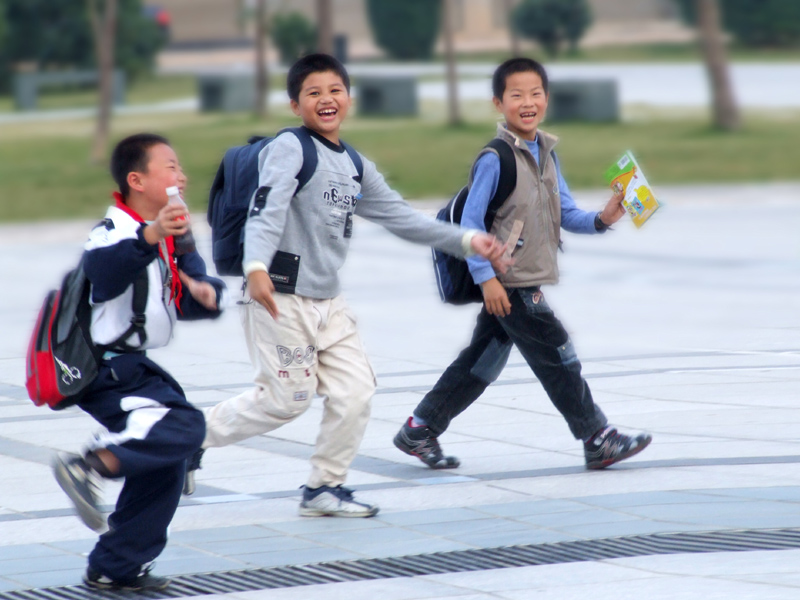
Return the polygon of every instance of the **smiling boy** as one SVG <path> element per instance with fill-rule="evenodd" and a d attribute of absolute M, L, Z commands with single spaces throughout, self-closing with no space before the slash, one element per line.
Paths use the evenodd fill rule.
<path fill-rule="evenodd" d="M 623 216 L 622 194 L 614 195 L 599 214 L 578 209 L 562 176 L 554 150 L 558 138 L 538 129 L 546 112 L 548 100 L 548 78 L 543 66 L 530 58 L 512 58 L 500 65 L 493 75 L 493 103 L 506 120 L 497 127 L 497 136 L 514 150 L 517 177 L 515 189 L 497 212 L 490 230 L 501 240 L 505 239 L 514 261 L 505 273 L 497 273 L 490 263 L 478 257 L 467 258 L 472 279 L 482 288 L 484 302 L 469 346 L 461 352 L 419 404 L 394 438 L 395 446 L 435 469 L 456 468 L 460 463 L 456 456 L 445 456 L 437 440 L 454 418 L 470 406 L 499 375 L 507 361 L 512 345 L 516 346 L 567 423 L 574 437 L 583 441 L 587 469 L 601 469 L 640 452 L 652 441 L 649 433 L 626 434 L 608 425 L 605 415 L 595 403 L 568 334 L 545 300 L 540 286 L 558 282 L 557 254 L 561 228 L 574 233 L 601 233 Z M 461 219 L 462 226 L 485 230 L 485 214 L 500 180 L 500 161 L 496 151 L 486 148 L 473 165 L 473 176 Z"/>
<path fill-rule="evenodd" d="M 351 490 L 342 485 L 365 432 L 376 381 L 356 327 L 355 318 L 342 296 L 338 272 L 346 258 L 356 215 L 375 222 L 407 241 L 435 246 L 461 257 L 477 252 L 504 269 L 503 248 L 492 236 L 439 223 L 412 208 L 387 185 L 373 163 L 340 142 L 339 129 L 351 106 L 349 77 L 343 66 L 331 56 L 316 53 L 302 58 L 289 69 L 287 84 L 292 111 L 302 119 L 304 131 L 312 140 L 319 160 L 314 174 L 299 191 L 297 177 L 303 163 L 302 143 L 292 131 L 277 136 L 259 155 L 259 187 L 252 198 L 245 230 L 243 270 L 246 278 L 246 298 L 241 315 L 249 353 L 256 371 L 254 388 L 206 410 L 207 433 L 203 448 L 222 446 L 273 430 L 296 419 L 308 409 L 315 395 L 323 397 L 322 420 L 311 460 L 311 472 L 303 489 L 299 512 L 303 516 L 373 517 L 379 507 L 356 501 Z M 363 164 L 363 176 L 353 160 Z"/>
<path fill-rule="evenodd" d="M 170 341 L 176 319 L 214 318 L 220 316 L 219 301 L 225 284 L 206 274 L 205 263 L 196 251 L 175 256 L 173 237 L 187 231 L 186 207 L 168 204 L 167 187 L 177 186 L 182 192 L 187 182 L 172 146 L 160 135 L 141 133 L 120 140 L 112 153 L 111 172 L 119 188 L 104 220 L 90 234 L 83 257 L 83 267 L 91 286 L 91 334 L 93 342 L 104 351 L 98 374 L 77 405 L 103 426 L 82 454 L 57 454 L 53 464 L 56 480 L 75 505 L 79 516 L 89 528 L 103 533 L 89 556 L 83 583 L 94 589 L 133 591 L 164 589 L 170 580 L 150 574 L 152 563 L 167 544 L 167 530 L 177 508 L 183 484 L 186 461 L 200 446 L 205 433 L 203 414 L 188 402 L 178 382 L 145 354 L 148 350 L 165 346 Z M 114 512 L 106 519 L 100 509 L 103 478 L 125 478 Z"/>

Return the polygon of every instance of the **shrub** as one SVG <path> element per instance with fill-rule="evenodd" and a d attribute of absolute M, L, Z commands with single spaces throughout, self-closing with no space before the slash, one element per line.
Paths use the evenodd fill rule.
<path fill-rule="evenodd" d="M 731 33 L 738 42 L 747 47 L 781 47 L 796 46 L 800 44 L 800 3 L 796 0 L 720 0 L 719 4 L 724 28 Z M 696 25 L 695 0 L 674 0 L 680 8 L 685 21 L 691 25 Z"/>
<path fill-rule="evenodd" d="M 376 44 L 384 50 L 393 58 L 400 60 L 408 60 L 429 59 L 432 55 L 436 40 L 439 33 L 441 14 L 441 0 L 368 0 L 367 5 L 369 19 Z"/>
<path fill-rule="evenodd" d="M 289 13 L 277 13 L 272 20 L 272 39 L 280 54 L 281 62 L 288 65 L 294 63 L 298 58 L 315 50 L 317 41 L 317 33 L 313 24 L 303 14 L 296 12 Z"/>
<path fill-rule="evenodd" d="M 561 49 L 565 40 L 569 45 L 571 51 L 575 52 L 579 41 L 592 21 L 592 14 L 587 0 L 523 0 L 513 11 L 511 17 L 511 25 L 521 36 L 538 42 L 551 57 L 555 57 Z"/>

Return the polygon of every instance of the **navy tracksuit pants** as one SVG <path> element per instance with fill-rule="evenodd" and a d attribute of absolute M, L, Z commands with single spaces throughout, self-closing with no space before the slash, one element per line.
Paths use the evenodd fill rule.
<path fill-rule="evenodd" d="M 126 478 L 115 509 L 109 518 L 109 531 L 101 535 L 89 558 L 89 566 L 114 580 L 128 580 L 137 576 L 143 566 L 152 561 L 161 553 L 167 542 L 167 530 L 180 500 L 185 473 L 185 461 L 200 447 L 205 435 L 205 422 L 201 411 L 189 404 L 179 384 L 164 370 L 142 354 L 124 354 L 104 361 L 98 377 L 78 406 L 109 430 L 96 437 L 93 449 L 106 448 L 118 458 L 121 466 L 119 476 Z"/>

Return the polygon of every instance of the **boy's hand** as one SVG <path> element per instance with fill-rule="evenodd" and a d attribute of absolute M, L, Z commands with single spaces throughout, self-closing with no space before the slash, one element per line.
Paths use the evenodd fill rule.
<path fill-rule="evenodd" d="M 625 209 L 622 203 L 624 196 L 624 192 L 620 192 L 613 195 L 600 214 L 600 219 L 605 225 L 609 226 L 617 222 L 625 213 Z"/>
<path fill-rule="evenodd" d="M 506 273 L 509 265 L 513 264 L 513 259 L 506 255 L 507 244 L 501 244 L 493 235 L 482 233 L 477 233 L 472 238 L 470 244 L 473 251 L 477 254 L 489 260 L 496 271 L 502 273 Z"/>
<path fill-rule="evenodd" d="M 182 205 L 170 204 L 166 204 L 159 212 L 155 220 L 150 224 L 145 227 L 144 234 L 145 239 L 149 244 L 154 245 L 169 236 L 180 235 L 186 232 L 188 225 L 188 215 L 186 207 Z"/>
<path fill-rule="evenodd" d="M 181 281 L 188 290 L 191 296 L 206 309 L 212 311 L 217 310 L 217 298 L 216 289 L 210 283 L 193 279 L 181 270 L 178 273 Z"/>
<path fill-rule="evenodd" d="M 488 313 L 495 316 L 507 316 L 511 310 L 511 305 L 506 291 L 497 278 L 492 278 L 482 283 L 481 287 L 484 298 L 484 302 Z"/>
<path fill-rule="evenodd" d="M 247 287 L 250 297 L 255 301 L 262 305 L 275 320 L 279 317 L 279 311 L 273 295 L 274 293 L 274 287 L 267 271 L 253 271 L 247 277 Z"/>

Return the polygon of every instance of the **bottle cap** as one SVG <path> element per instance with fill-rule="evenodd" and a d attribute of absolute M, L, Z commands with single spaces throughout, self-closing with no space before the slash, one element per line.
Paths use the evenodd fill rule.
<path fill-rule="evenodd" d="M 171 186 L 166 188 L 166 194 L 169 196 L 176 196 L 180 194 L 180 192 L 178 186 Z"/>

